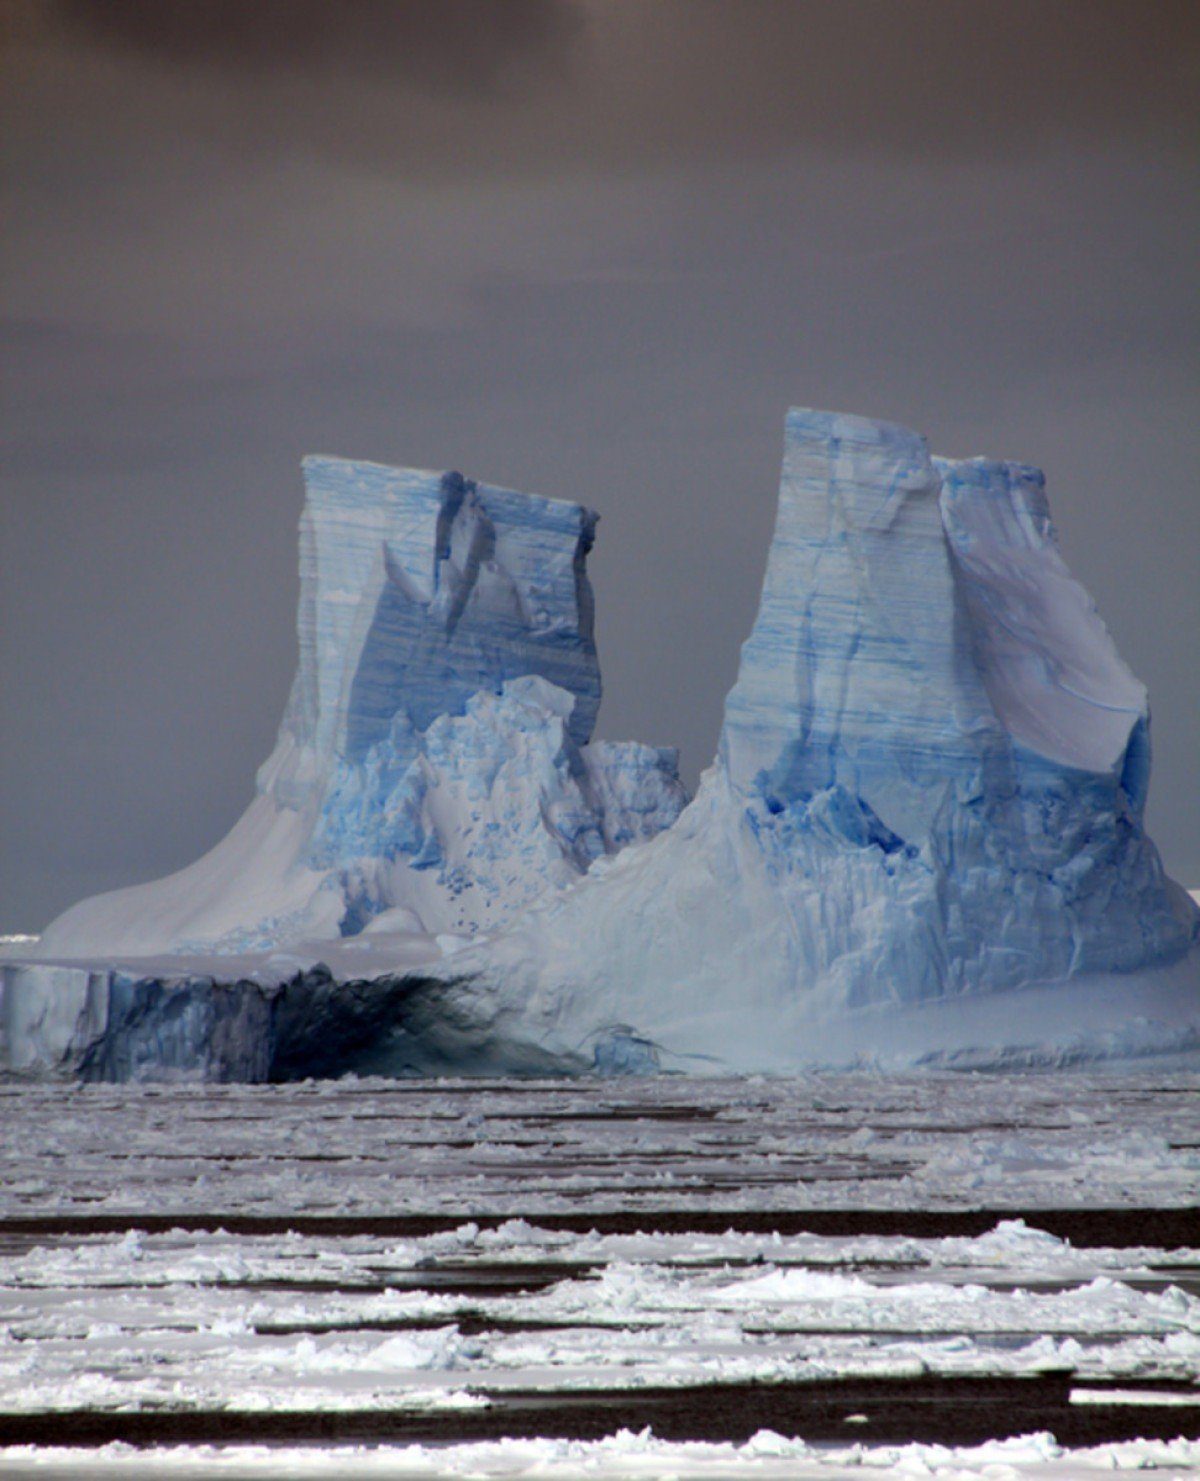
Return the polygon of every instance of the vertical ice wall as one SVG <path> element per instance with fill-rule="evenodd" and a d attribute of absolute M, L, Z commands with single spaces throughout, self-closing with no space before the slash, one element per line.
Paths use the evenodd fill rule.
<path fill-rule="evenodd" d="M 1057 550 L 1040 473 L 1021 464 L 933 459 L 916 433 L 859 417 L 794 409 L 788 415 L 778 513 L 760 607 L 728 702 L 717 760 L 672 831 L 619 857 L 495 944 L 455 964 L 479 977 L 460 989 L 503 1004 L 488 1020 L 545 1048 L 607 1042 L 614 1033 L 737 1068 L 798 1066 L 838 1050 L 885 1054 L 896 1044 L 901 1016 L 930 1015 L 930 1044 L 967 1014 L 992 1049 L 1038 1038 L 1032 997 L 981 1022 L 979 1000 L 1014 990 L 1091 983 L 1080 1033 L 1120 1035 L 1155 999 L 1138 974 L 1182 971 L 1185 1017 L 1200 1028 L 1200 969 L 1194 952 L 1200 914 L 1166 875 L 1142 824 L 1149 766 L 1147 698 Z M 1124 973 L 1116 1000 L 1100 981 Z"/>
<path fill-rule="evenodd" d="M 164 880 L 82 902 L 50 925 L 41 943 L 47 955 L 76 957 L 266 948 L 288 940 L 353 935 L 369 927 L 468 934 L 501 925 L 525 904 L 574 879 L 601 855 L 670 824 L 685 801 L 674 751 L 631 744 L 588 746 L 601 694 L 587 560 L 597 516 L 579 504 L 526 495 L 462 477 L 312 456 L 304 461 L 307 498 L 301 521 L 298 670 L 274 752 L 259 772 L 257 796 L 229 835 L 196 864 Z"/>
<path fill-rule="evenodd" d="M 792 409 L 788 414 L 778 510 L 760 608 L 726 707 L 720 754 L 733 787 L 758 794 L 779 810 L 835 785 L 842 786 L 901 838 L 926 832 L 946 789 L 977 766 L 980 736 L 996 728 L 984 693 L 964 648 L 966 634 L 956 612 L 955 579 L 938 509 L 940 482 L 921 437 L 903 428 L 846 415 Z"/>
<path fill-rule="evenodd" d="M 585 567 L 598 516 L 583 506 L 479 484 L 455 472 L 436 474 L 326 456 L 303 460 L 307 498 L 301 525 L 302 598 L 299 616 L 300 661 L 288 723 L 298 740 L 354 758 L 383 735 L 401 710 L 420 731 L 441 714 L 462 711 L 469 696 L 483 689 L 497 694 L 506 679 L 537 673 L 575 696 L 570 728 L 577 746 L 588 743 L 600 703 L 600 678 L 593 633 L 593 599 Z"/>

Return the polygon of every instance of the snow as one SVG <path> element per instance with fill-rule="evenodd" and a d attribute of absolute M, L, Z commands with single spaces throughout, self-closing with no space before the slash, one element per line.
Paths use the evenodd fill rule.
<path fill-rule="evenodd" d="M 596 514 L 580 505 L 512 492 L 462 478 L 331 458 L 307 458 L 307 498 L 301 522 L 299 665 L 275 750 L 259 772 L 257 796 L 227 837 L 195 864 L 166 879 L 81 902 L 46 928 L 39 951 L 56 959 L 243 953 L 301 942 L 354 936 L 378 918 L 409 934 L 473 933 L 502 925 L 535 899 L 576 879 L 596 858 L 671 824 L 684 801 L 675 751 L 636 744 L 588 744 L 601 694 L 586 557 L 593 543 Z"/>
<path fill-rule="evenodd" d="M 1132 1383 L 1142 1404 L 1161 1391 L 1200 1404 L 1200 1395 L 1170 1387 L 1192 1380 L 1200 1363 L 1200 1300 L 1172 1284 L 1162 1267 L 1200 1260 L 1200 1250 L 1076 1250 L 1035 1231 L 1007 1224 L 976 1240 L 778 1238 L 771 1235 L 611 1239 L 559 1233 L 517 1221 L 483 1233 L 474 1225 L 419 1239 L 162 1234 L 91 1237 L 70 1245 L 46 1238 L 26 1254 L 0 1256 L 0 1380 L 8 1414 L 160 1407 L 172 1410 L 457 1411 L 534 1390 L 561 1396 L 614 1388 L 869 1378 L 1025 1376 L 1071 1371 L 1073 1403 L 1099 1403 L 1097 1384 Z M 521 1291 L 520 1276 L 533 1264 L 551 1270 L 546 1288 Z M 439 1293 L 439 1276 L 458 1284 Z M 498 1292 L 509 1275 L 515 1294 Z"/>
<path fill-rule="evenodd" d="M 623 1431 L 599 1441 L 517 1440 L 444 1446 L 343 1446 L 324 1448 L 254 1445 L 155 1448 L 151 1453 L 118 1444 L 94 1450 L 64 1448 L 36 1451 L 31 1447 L 0 1448 L 0 1462 L 9 1476 L 204 1476 L 396 1478 L 464 1477 L 574 1481 L 583 1476 L 660 1480 L 675 1476 L 725 1478 L 746 1476 L 772 1481 L 849 1481 L 866 1473 L 958 1481 L 1016 1481 L 1032 1478 L 1077 1478 L 1128 1470 L 1173 1477 L 1193 1476 L 1200 1463 L 1200 1443 L 1192 1441 L 1135 1441 L 1075 1449 L 1062 1448 L 1050 1434 L 1039 1433 L 968 1447 L 911 1444 L 900 1446 L 818 1446 L 762 1429 L 743 1445 L 661 1441 L 648 1432 Z"/>

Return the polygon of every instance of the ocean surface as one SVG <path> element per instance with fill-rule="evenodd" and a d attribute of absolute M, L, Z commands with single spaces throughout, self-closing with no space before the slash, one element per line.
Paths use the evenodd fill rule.
<path fill-rule="evenodd" d="M 55 1080 L 0 1080 L 0 1475 L 839 1475 L 926 1465 L 947 1474 L 1076 1475 L 1137 1463 L 1189 1475 L 1200 1465 L 1200 1082 L 1194 1064 L 1154 1061 L 1101 1072 L 884 1076 L 868 1072 L 785 1079 L 343 1080 L 276 1085 L 87 1086 Z"/>

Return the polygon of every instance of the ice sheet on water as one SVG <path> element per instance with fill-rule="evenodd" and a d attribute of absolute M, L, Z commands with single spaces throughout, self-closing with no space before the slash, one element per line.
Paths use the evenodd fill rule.
<path fill-rule="evenodd" d="M 763 1429 L 743 1444 L 662 1441 L 649 1432 L 623 1431 L 599 1441 L 517 1440 L 437 1446 L 340 1446 L 325 1448 L 253 1445 L 155 1448 L 152 1453 L 114 1444 L 100 1450 L 0 1448 L 0 1463 L 13 1478 L 43 1476 L 60 1468 L 63 1476 L 237 1476 L 272 1478 L 388 1478 L 393 1481 L 472 1477 L 484 1481 L 577 1481 L 580 1475 L 611 1477 L 616 1481 L 661 1481 L 665 1477 L 723 1480 L 745 1476 L 761 1481 L 852 1481 L 867 1474 L 955 1481 L 1064 1481 L 1128 1471 L 1183 1478 L 1200 1468 L 1200 1443 L 1193 1441 L 1136 1441 L 1067 1450 L 1045 1432 L 968 1447 L 933 1445 L 813 1445 Z"/>
<path fill-rule="evenodd" d="M 132 1401 L 187 1407 L 303 1404 L 316 1409 L 461 1404 L 465 1385 L 478 1396 L 528 1388 L 580 1392 L 607 1386 L 876 1377 L 1032 1374 L 1069 1367 L 1082 1377 L 1185 1379 L 1200 1370 L 1200 1300 L 1172 1284 L 1162 1266 L 1200 1263 L 1200 1251 L 1078 1250 L 1012 1222 L 971 1240 L 752 1235 L 603 1236 L 552 1231 L 514 1220 L 491 1231 L 472 1224 L 421 1238 L 161 1234 L 51 1241 L 18 1255 L 0 1256 L 0 1384 L 12 1409 L 108 1408 Z"/>
<path fill-rule="evenodd" d="M 885 1209 L 1194 1206 L 1200 1179 L 1200 1097 L 1194 1072 L 1160 1067 L 1154 1076 L 1107 1073 L 882 1076 L 863 1072 L 782 1079 L 495 1082 L 356 1080 L 273 1086 L 75 1086 L 25 1080 L 3 1087 L 0 1152 L 7 1174 L 0 1187 L 0 1213 L 161 1211 L 204 1213 L 440 1215 L 461 1223 L 473 1217 L 618 1210 L 652 1219 L 655 1210 Z M 1018 1137 L 1028 1155 L 1007 1161 L 996 1149 Z M 299 1146 L 321 1154 L 321 1160 L 296 1162 Z"/>

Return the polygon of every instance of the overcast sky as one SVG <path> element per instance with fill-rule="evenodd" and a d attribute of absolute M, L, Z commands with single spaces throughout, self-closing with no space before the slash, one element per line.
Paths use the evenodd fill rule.
<path fill-rule="evenodd" d="M 439 468 L 593 505 L 603 515 L 592 560 L 605 691 L 599 733 L 681 745 L 690 781 L 712 756 L 726 693 L 756 606 L 775 504 L 784 410 L 790 403 L 861 412 L 917 427 L 940 453 L 1018 457 L 1044 466 L 1064 548 L 1153 699 L 1155 762 L 1149 820 L 1172 873 L 1200 886 L 1200 428 L 1196 360 L 1200 4 L 1162 0 L 938 0 L 485 0 L 3 0 L 4 491 L 0 508 L 0 930 L 37 929 L 77 897 L 179 868 L 217 840 L 249 801 L 255 767 L 269 753 L 294 666 L 299 457 L 310 450 Z"/>

